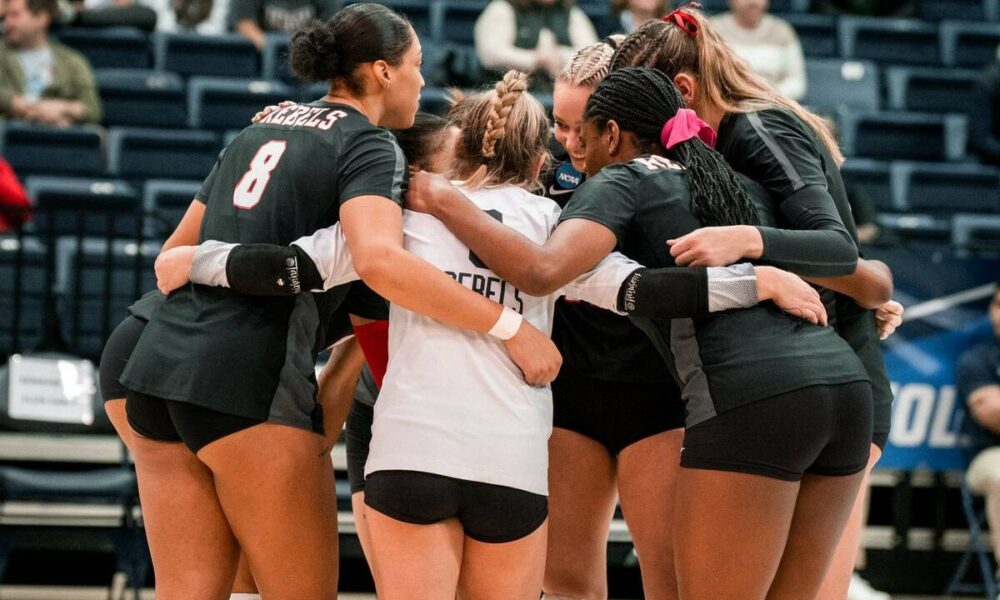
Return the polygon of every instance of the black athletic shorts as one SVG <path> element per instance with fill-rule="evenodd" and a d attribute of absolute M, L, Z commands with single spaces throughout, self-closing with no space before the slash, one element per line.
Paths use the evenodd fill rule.
<path fill-rule="evenodd" d="M 399 470 L 384 470 L 370 474 L 366 479 L 365 502 L 367 506 L 398 521 L 419 525 L 430 525 L 453 517 L 459 519 L 466 535 L 477 541 L 485 543 L 509 543 L 525 537 L 538 529 L 547 519 L 547 497 L 508 487 L 464 480 L 423 472 Z"/>
<path fill-rule="evenodd" d="M 188 403 L 162 399 L 131 390 L 127 390 L 126 411 L 129 424 L 138 435 L 148 439 L 167 442 L 182 442 L 194 453 L 211 443 L 225 437 L 264 422 L 264 421 L 224 413 Z"/>
<path fill-rule="evenodd" d="M 119 379 L 146 325 L 146 321 L 129 315 L 114 330 L 105 345 L 101 358 L 99 370 L 99 379 L 102 396 L 104 401 L 126 398 L 127 392 L 126 388 L 120 383 Z"/>
<path fill-rule="evenodd" d="M 553 426 L 579 433 L 604 445 L 610 454 L 616 456 L 628 446 L 649 437 L 685 426 L 685 410 L 675 383 L 646 383 L 608 382 L 565 371 L 552 383 L 553 403 Z"/>
<path fill-rule="evenodd" d="M 857 473 L 866 468 L 869 458 L 872 435 L 872 401 L 870 384 L 865 381 L 838 385 L 809 387 L 744 405 L 711 418 L 688 429 L 685 434 L 681 460 L 681 467 L 728 471 L 759 475 L 787 481 L 799 481 L 804 473 L 831 476 L 845 476 Z"/>
<path fill-rule="evenodd" d="M 372 435 L 372 427 L 374 415 L 374 407 L 354 399 L 347 417 L 344 432 L 346 451 L 348 477 L 351 494 L 365 491 L 365 481 L 364 472 L 369 452 Z"/>

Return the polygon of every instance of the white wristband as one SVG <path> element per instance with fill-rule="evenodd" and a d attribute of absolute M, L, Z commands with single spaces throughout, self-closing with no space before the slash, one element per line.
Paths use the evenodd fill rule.
<path fill-rule="evenodd" d="M 506 341 L 514 337 L 518 331 L 523 321 L 523 316 L 519 313 L 505 306 L 500 316 L 488 333 L 489 334 L 501 340 Z"/>

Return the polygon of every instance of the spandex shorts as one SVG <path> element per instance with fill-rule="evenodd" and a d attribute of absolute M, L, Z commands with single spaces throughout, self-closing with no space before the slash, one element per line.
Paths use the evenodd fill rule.
<path fill-rule="evenodd" d="M 636 383 L 603 381 L 568 372 L 562 374 L 552 383 L 553 401 L 553 426 L 575 432 L 603 444 L 611 455 L 616 456 L 627 447 L 646 438 L 668 431 L 684 427 L 685 409 L 674 383 Z"/>
<path fill-rule="evenodd" d="M 847 476 L 860 472 L 867 467 L 872 437 L 872 402 L 870 385 L 865 381 L 838 385 L 814 386 L 765 399 L 733 409 L 690 428 L 686 431 L 681 458 L 681 467 L 737 472 L 763 476 L 788 481 L 799 481 L 804 473 L 828 476 Z"/>
<path fill-rule="evenodd" d="M 114 330 L 106 343 L 101 357 L 99 375 L 100 387 L 104 401 L 126 398 L 127 390 L 119 381 L 131 355 L 146 325 L 146 321 L 129 315 Z"/>
<path fill-rule="evenodd" d="M 162 399 L 128 389 L 126 409 L 129 424 L 136 433 L 144 438 L 166 442 L 182 442 L 194 453 L 211 443 L 225 437 L 264 422 L 264 421 L 224 413 L 188 403 Z"/>
<path fill-rule="evenodd" d="M 365 501 L 367 506 L 393 519 L 416 525 L 429 525 L 456 517 L 463 526 L 464 534 L 477 541 L 485 543 L 509 543 L 525 537 L 538 529 L 547 519 L 547 497 L 508 487 L 459 479 L 416 471 L 387 470 L 370 473 L 366 480 Z"/>
<path fill-rule="evenodd" d="M 352 404 L 346 420 L 344 434 L 346 450 L 348 478 L 351 494 L 365 491 L 365 481 L 364 472 L 369 452 L 372 435 L 372 427 L 374 415 L 374 407 L 355 399 Z"/>

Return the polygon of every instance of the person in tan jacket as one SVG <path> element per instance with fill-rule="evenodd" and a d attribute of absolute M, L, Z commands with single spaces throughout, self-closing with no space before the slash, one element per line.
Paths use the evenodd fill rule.
<path fill-rule="evenodd" d="M 0 49 L 0 117 L 60 126 L 100 122 L 101 108 L 97 89 L 89 62 L 79 53 L 49 38 L 48 29 L 58 11 L 56 0 L 6 0 L 4 39 Z"/>

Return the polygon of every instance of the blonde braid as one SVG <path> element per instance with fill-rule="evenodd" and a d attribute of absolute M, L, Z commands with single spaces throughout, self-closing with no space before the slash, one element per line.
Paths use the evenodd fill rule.
<path fill-rule="evenodd" d="M 483 137 L 482 148 L 482 157 L 487 158 L 493 158 L 496 154 L 495 150 L 497 142 L 504 137 L 509 114 L 517 100 L 527 89 L 528 75 L 514 70 L 507 72 L 502 80 L 495 85 L 495 95 L 492 100 L 486 129 Z"/>
<path fill-rule="evenodd" d="M 604 40 L 587 46 L 577 51 L 559 73 L 558 80 L 572 85 L 596 88 L 609 72 L 612 58 L 615 53 L 615 48 L 626 37 L 622 35 L 614 35 Z"/>

